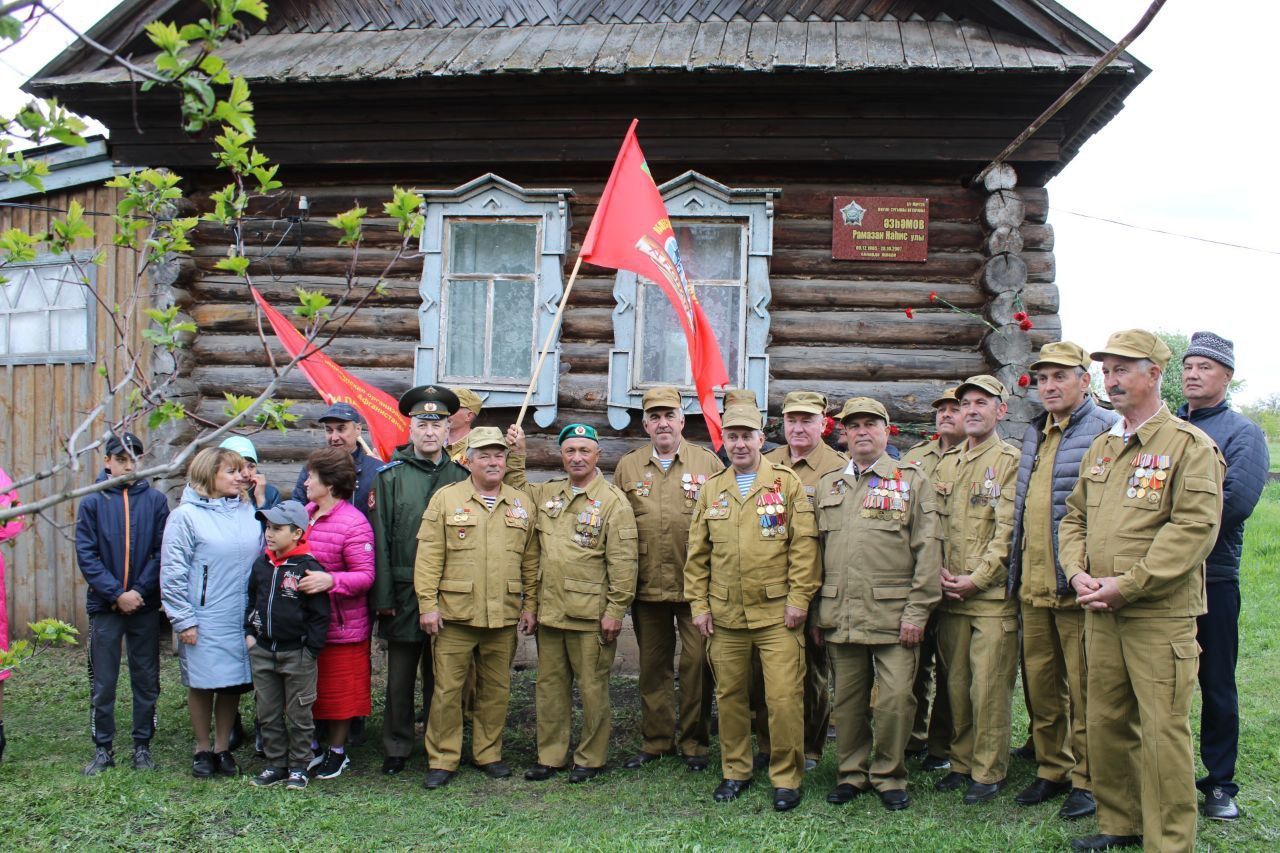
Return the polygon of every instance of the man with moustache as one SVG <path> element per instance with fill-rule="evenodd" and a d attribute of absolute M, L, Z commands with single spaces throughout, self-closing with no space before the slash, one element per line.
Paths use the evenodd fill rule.
<path fill-rule="evenodd" d="M 335 402 L 323 411 L 318 420 L 324 431 L 325 444 L 330 447 L 341 448 L 351 453 L 357 471 L 357 483 L 351 502 L 372 521 L 372 513 L 369 506 L 368 497 L 375 476 L 385 463 L 368 453 L 360 441 L 364 422 L 358 411 L 349 403 Z M 292 491 L 292 499 L 305 505 L 307 501 L 304 483 L 307 478 L 308 472 L 305 464 L 300 471 Z"/>

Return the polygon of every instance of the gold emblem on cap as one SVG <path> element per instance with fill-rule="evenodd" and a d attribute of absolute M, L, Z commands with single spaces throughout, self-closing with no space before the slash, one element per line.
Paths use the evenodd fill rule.
<path fill-rule="evenodd" d="M 586 435 L 586 428 L 582 426 L 576 426 L 573 431 L 574 435 L 581 436 Z"/>

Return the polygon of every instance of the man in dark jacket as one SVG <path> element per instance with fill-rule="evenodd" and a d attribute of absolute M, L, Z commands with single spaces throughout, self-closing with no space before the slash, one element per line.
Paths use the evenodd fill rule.
<path fill-rule="evenodd" d="M 372 516 L 368 504 L 369 493 L 375 476 L 384 463 L 367 453 L 360 441 L 364 421 L 358 411 L 348 403 L 333 403 L 320 416 L 319 421 L 324 429 L 326 446 L 343 448 L 352 454 L 357 474 L 356 488 L 351 502 L 372 521 Z M 292 499 L 305 505 L 308 501 L 304 484 L 308 475 L 305 464 L 300 471 L 291 495 Z"/>
<path fill-rule="evenodd" d="M 1183 360 L 1182 386 L 1187 403 L 1176 413 L 1209 435 L 1227 460 L 1227 473 L 1224 481 L 1222 522 L 1215 545 L 1206 562 L 1207 614 L 1197 617 L 1197 640 L 1201 647 L 1199 678 L 1202 693 L 1201 756 L 1208 773 L 1195 784 L 1205 796 L 1204 814 L 1209 819 L 1234 820 L 1240 815 L 1234 800 L 1239 788 L 1233 779 L 1238 749 L 1239 721 L 1235 671 L 1238 649 L 1238 621 L 1240 606 L 1239 572 L 1245 523 L 1259 500 L 1269 469 L 1269 450 L 1262 430 L 1247 418 L 1231 409 L 1225 400 L 1234 371 L 1233 342 L 1209 332 L 1195 332 Z"/>
<path fill-rule="evenodd" d="M 1066 513 L 1066 500 L 1080 476 L 1081 462 L 1095 437 L 1111 428 L 1120 416 L 1097 407 L 1090 395 L 1089 357 L 1082 347 L 1067 341 L 1045 344 L 1032 367 L 1044 413 L 1034 420 L 1024 433 L 1015 500 L 1014 531 L 1007 585 L 1010 597 L 1017 595 L 1021 606 L 1024 679 L 1038 771 L 1036 780 L 1014 798 L 1020 806 L 1036 805 L 1070 792 L 1059 811 L 1061 818 L 1073 820 L 1095 813 L 1086 748 L 1086 712 L 1085 617 L 1058 561 L 1057 524 Z"/>
<path fill-rule="evenodd" d="M 454 392 L 440 386 L 418 386 L 407 391 L 399 400 L 400 411 L 410 418 L 410 443 L 397 449 L 390 463 L 380 468 L 368 498 L 375 539 L 376 577 L 368 601 L 378 617 L 378 636 L 387 643 L 387 679 L 383 729 L 384 760 L 382 772 L 392 776 L 402 771 L 414 743 L 414 687 L 420 669 L 424 686 L 424 708 L 429 702 L 433 687 L 431 647 L 419 624 L 419 604 L 413 581 L 419 531 L 427 505 L 438 488 L 469 478 L 469 471 L 447 457 L 448 415 L 457 411 L 460 402 Z"/>
<path fill-rule="evenodd" d="M 149 748 L 156 726 L 156 706 L 160 690 L 159 655 L 161 624 L 159 581 L 161 541 L 169 512 L 166 497 L 143 480 L 88 495 L 78 506 L 75 539 L 78 566 L 87 583 L 86 606 L 90 622 L 88 652 L 95 756 L 82 773 L 91 777 L 113 766 L 114 708 L 123 642 L 128 654 L 131 683 L 134 751 L 131 765 L 135 769 L 156 769 Z M 144 450 L 141 440 L 127 432 L 111 436 L 105 444 L 105 469 L 98 478 L 98 482 L 131 474 Z"/>

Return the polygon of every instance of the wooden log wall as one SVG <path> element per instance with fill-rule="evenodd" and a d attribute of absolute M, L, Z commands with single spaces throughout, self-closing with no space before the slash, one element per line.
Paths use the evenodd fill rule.
<path fill-rule="evenodd" d="M 97 269 L 96 289 L 101 299 L 96 319 L 96 364 L 56 364 L 0 365 L 0 465 L 16 481 L 61 459 L 57 447 L 101 399 L 106 382 L 97 372 L 97 365 L 105 365 L 118 377 L 128 366 L 104 304 L 127 306 L 136 299 L 133 325 L 127 330 L 134 352 L 141 351 L 141 330 L 148 324 L 144 309 L 150 306 L 148 289 L 137 287 L 133 253 L 108 249 L 105 263 Z M 53 616 L 74 624 L 84 633 L 88 626 L 84 607 L 85 585 L 76 565 L 73 539 L 76 504 L 63 503 L 30 522 L 31 527 L 2 547 L 6 565 L 5 580 L 11 639 L 25 636 L 27 623 Z M 114 212 L 119 191 L 102 187 L 85 188 L 25 199 L 22 203 L 64 210 L 76 199 L 90 212 Z M 60 491 L 91 483 L 102 469 L 102 456 L 96 453 L 85 458 L 85 467 L 79 472 L 66 471 L 19 492 L 26 503 Z M 51 220 L 62 215 L 40 210 L 0 207 L 0 230 L 16 227 L 31 232 L 48 231 Z M 111 246 L 115 226 L 109 217 L 88 216 L 95 237 L 77 244 L 76 249 Z M 100 419 L 94 427 L 101 429 L 105 421 Z"/>
<path fill-rule="evenodd" d="M 932 424 L 931 402 L 941 390 L 971 374 L 996 369 L 981 347 L 989 328 L 981 321 L 930 302 L 931 292 L 964 310 L 987 316 L 992 298 L 982 276 L 989 273 L 989 229 L 982 224 L 987 192 L 937 180 L 828 182 L 741 172 L 742 166 L 699 166 L 699 171 L 728 185 L 780 187 L 775 207 L 772 291 L 770 412 L 776 414 L 787 391 L 808 389 L 826 392 L 834 407 L 850 396 L 865 394 L 883 400 L 896 423 L 921 430 Z M 223 393 L 256 394 L 269 381 L 268 359 L 257 337 L 254 312 L 242 282 L 212 270 L 225 253 L 228 235 L 220 229 L 203 228 L 180 281 L 180 300 L 201 328 L 193 347 L 191 379 L 201 395 L 200 417 L 222 421 Z M 312 218 L 284 236 L 290 224 L 283 220 L 255 222 L 248 235 L 255 280 L 269 300 L 286 310 L 298 286 L 340 295 L 352 254 L 335 247 L 336 233 L 322 220 L 359 203 L 377 211 L 393 184 L 449 189 L 479 174 L 461 171 L 425 182 L 404 174 L 384 183 L 292 185 L 292 193 L 309 197 Z M 621 435 L 607 426 L 607 354 L 612 342 L 613 277 L 610 271 L 584 266 L 563 319 L 558 425 L 577 420 L 594 424 L 604 435 L 602 465 L 610 470 L 623 453 L 644 441 L 637 420 Z M 394 264 L 385 294 L 371 298 L 329 353 L 356 375 L 397 396 L 412 384 L 421 259 L 405 259 Z M 931 200 L 928 262 L 921 264 L 834 261 L 830 255 L 832 195 L 928 196 Z M 1060 336 L 1052 229 L 1047 223 L 1047 195 L 1042 188 L 1019 189 L 1024 221 L 1003 238 L 1019 242 L 1017 257 L 1026 266 L 1022 298 L 1036 325 L 1025 345 L 1035 348 Z M 321 442 L 317 416 L 324 406 L 300 374 L 287 379 L 281 394 L 297 400 L 298 424 L 286 435 L 256 435 L 266 472 L 279 486 L 290 488 L 302 457 Z M 529 181 L 516 169 L 501 175 L 525 186 L 572 186 L 572 250 L 564 257 L 567 277 L 602 190 L 600 175 L 541 175 Z M 384 226 L 367 229 L 356 270 L 371 282 L 392 256 L 397 234 Z M 553 429 L 530 438 L 531 468 L 559 468 Z M 515 417 L 514 409 L 483 412 L 480 423 L 505 426 Z M 701 419 L 693 417 L 686 432 L 696 440 L 706 439 Z M 189 198 L 198 210 L 207 203 L 207 188 Z M 273 209 L 289 214 L 286 201 Z M 272 341 L 277 360 L 285 353 Z"/>

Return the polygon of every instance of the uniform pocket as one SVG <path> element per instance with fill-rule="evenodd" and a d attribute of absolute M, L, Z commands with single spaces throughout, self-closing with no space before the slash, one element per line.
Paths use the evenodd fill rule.
<path fill-rule="evenodd" d="M 708 517 L 708 525 L 709 537 L 712 542 L 717 542 L 726 543 L 731 541 L 732 535 L 732 531 L 728 519 L 724 519 L 718 518 L 712 519 Z"/>
<path fill-rule="evenodd" d="M 474 521 L 469 523 L 447 524 L 445 529 L 446 533 L 446 546 L 448 551 L 456 551 L 476 549 L 476 527 Z"/>
<path fill-rule="evenodd" d="M 1196 641 L 1175 642 L 1171 644 L 1174 658 L 1174 680 L 1171 713 L 1175 716 L 1186 716 L 1189 712 L 1197 679 L 1199 647 Z"/>
<path fill-rule="evenodd" d="M 523 588 L 521 581 L 517 580 L 507 580 L 506 587 L 507 594 L 504 601 L 504 617 L 508 619 L 518 619 L 520 614 Z"/>
<path fill-rule="evenodd" d="M 595 620 L 599 618 L 603 610 L 600 599 L 603 591 L 603 584 L 599 582 L 583 580 L 572 578 L 564 578 L 565 597 L 565 614 L 571 618 Z"/>
<path fill-rule="evenodd" d="M 439 583 L 438 590 L 438 598 L 439 610 L 442 618 L 447 621 L 463 621 L 470 620 L 474 615 L 474 598 L 472 593 L 474 585 L 472 580 L 442 578 Z"/>
<path fill-rule="evenodd" d="M 785 582 L 767 584 L 765 587 L 765 597 L 768 599 L 774 599 L 783 598 L 787 596 L 789 589 L 789 584 Z"/>
<path fill-rule="evenodd" d="M 709 582 L 709 593 L 710 597 L 719 599 L 727 602 L 729 593 L 727 586 L 723 584 L 715 582 Z"/>

